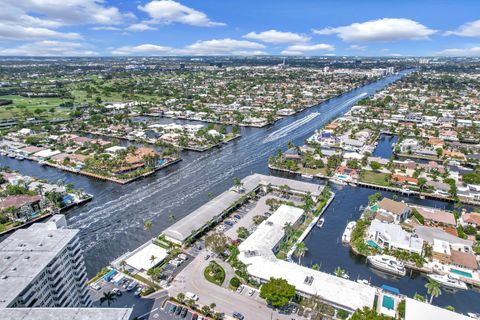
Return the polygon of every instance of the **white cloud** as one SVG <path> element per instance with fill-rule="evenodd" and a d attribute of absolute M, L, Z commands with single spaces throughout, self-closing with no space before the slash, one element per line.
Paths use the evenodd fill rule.
<path fill-rule="evenodd" d="M 132 46 L 126 46 L 114 49 L 111 53 L 115 55 L 172 55 L 173 48 L 169 47 L 161 46 L 150 44 L 142 44 L 144 45 Z"/>
<path fill-rule="evenodd" d="M 68 39 L 77 39 L 81 38 L 81 35 L 77 33 L 64 33 L 55 31 L 50 29 L 38 27 L 30 27 L 0 22 L 0 39 L 22 40 L 41 39 L 51 38 Z"/>
<path fill-rule="evenodd" d="M 287 48 L 280 53 L 283 55 L 302 55 L 306 52 L 325 51 L 332 51 L 336 48 L 332 45 L 328 44 L 295 44 L 297 45 L 292 45 L 287 47 Z"/>
<path fill-rule="evenodd" d="M 242 40 L 236 40 L 227 38 L 225 39 L 216 39 L 204 41 L 198 41 L 190 45 L 186 46 L 184 50 L 190 54 L 195 55 L 235 55 L 240 54 L 244 55 L 249 53 L 250 51 L 252 55 L 256 51 L 264 49 L 265 47 L 264 45 L 254 42 Z"/>
<path fill-rule="evenodd" d="M 96 27 L 92 27 L 91 29 L 93 30 L 100 31 L 104 30 L 109 31 L 122 31 L 123 29 L 118 27 L 110 26 L 98 26 Z"/>
<path fill-rule="evenodd" d="M 470 48 L 452 48 L 443 50 L 439 52 L 437 52 L 437 55 L 446 56 L 480 56 L 480 47 L 472 47 Z"/>
<path fill-rule="evenodd" d="M 265 48 L 265 46 L 261 44 L 253 42 L 241 40 L 235 40 L 226 38 L 228 39 L 216 39 L 204 41 L 199 41 L 181 48 L 174 48 L 166 46 L 162 46 L 151 44 L 144 44 L 136 46 L 125 46 L 112 50 L 111 53 L 115 55 L 262 55 L 267 53 L 261 50 Z"/>
<path fill-rule="evenodd" d="M 144 23 L 136 23 L 131 25 L 124 30 L 129 31 L 140 31 L 153 30 L 157 30 L 157 28 L 150 26 Z"/>
<path fill-rule="evenodd" d="M 480 35 L 480 20 L 478 20 L 474 21 L 468 22 L 460 26 L 460 27 L 453 31 L 448 31 L 443 34 L 446 35 L 453 35 L 469 37 L 479 37 Z"/>
<path fill-rule="evenodd" d="M 278 44 L 285 43 L 291 43 L 306 42 L 311 39 L 307 36 L 296 33 L 290 32 L 286 32 L 278 31 L 273 29 L 259 33 L 251 32 L 243 36 L 244 38 L 262 41 L 263 42 Z"/>
<path fill-rule="evenodd" d="M 367 46 L 353 44 L 348 47 L 348 50 L 363 51 L 365 51 L 367 48 Z"/>
<path fill-rule="evenodd" d="M 413 20 L 401 18 L 382 18 L 384 19 L 372 20 L 361 23 L 354 23 L 348 26 L 330 27 L 318 30 L 313 30 L 314 33 L 318 35 L 336 35 L 346 42 L 353 42 L 387 41 L 406 40 L 421 40 L 428 39 L 428 37 L 438 31 L 431 29 Z"/>
<path fill-rule="evenodd" d="M 151 20 L 147 22 L 154 24 L 162 24 L 181 23 L 196 26 L 208 27 L 217 26 L 224 26 L 224 23 L 216 22 L 211 21 L 206 14 L 172 0 L 156 0 L 148 3 L 144 6 L 138 6 L 138 9 L 145 12 L 150 16 Z"/>
<path fill-rule="evenodd" d="M 94 56 L 99 55 L 95 51 L 84 49 L 90 45 L 84 43 L 72 42 L 66 42 L 47 40 L 32 42 L 12 48 L 0 48 L 0 55 L 5 56 Z"/>

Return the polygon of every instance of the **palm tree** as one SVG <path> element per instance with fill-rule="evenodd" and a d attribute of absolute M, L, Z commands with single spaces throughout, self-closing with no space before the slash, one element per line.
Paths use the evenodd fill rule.
<path fill-rule="evenodd" d="M 338 277 L 344 277 L 345 273 L 345 269 L 344 271 L 341 267 L 338 266 L 334 271 L 335 275 Z"/>
<path fill-rule="evenodd" d="M 43 184 L 39 184 L 36 188 L 36 191 L 40 194 L 38 195 L 43 196 L 44 185 Z"/>
<path fill-rule="evenodd" d="M 111 304 L 111 303 L 115 302 L 117 298 L 117 297 L 113 292 L 109 291 L 108 292 L 104 292 L 102 297 L 100 299 L 100 304 L 102 304 L 106 301 L 109 308 Z"/>
<path fill-rule="evenodd" d="M 437 297 L 442 294 L 441 289 L 439 283 L 430 279 L 429 281 L 425 286 L 427 289 L 427 293 L 430 294 L 430 299 L 429 301 L 431 305 L 433 298 L 433 297 Z"/>
<path fill-rule="evenodd" d="M 126 263 L 126 262 L 127 261 L 123 260 L 120 262 L 120 266 L 124 272 L 125 269 Z"/>
<path fill-rule="evenodd" d="M 301 258 L 305 256 L 305 255 L 308 250 L 308 249 L 304 242 L 301 242 L 297 247 L 296 253 L 299 258 L 299 264 L 301 264 Z"/>
<path fill-rule="evenodd" d="M 149 259 L 152 265 L 152 267 L 154 263 L 157 258 L 155 255 L 151 255 L 150 259 Z"/>
<path fill-rule="evenodd" d="M 291 223 L 286 223 L 283 228 L 283 229 L 285 233 L 285 235 L 288 241 L 289 237 L 290 238 L 294 231 L 294 229 Z"/>
<path fill-rule="evenodd" d="M 151 230 L 153 226 L 153 222 L 150 220 L 146 220 L 148 221 L 145 221 L 144 225 L 144 229 L 145 231 L 149 231 Z"/>

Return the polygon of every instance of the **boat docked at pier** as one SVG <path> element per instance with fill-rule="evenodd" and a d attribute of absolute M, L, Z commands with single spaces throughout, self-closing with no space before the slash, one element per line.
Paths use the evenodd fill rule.
<path fill-rule="evenodd" d="M 465 282 L 462 281 L 454 278 L 452 276 L 448 275 L 429 274 L 428 277 L 429 278 L 437 282 L 443 286 L 448 288 L 455 289 L 467 290 L 468 288 Z"/>
<path fill-rule="evenodd" d="M 354 221 L 352 221 L 348 223 L 344 232 L 342 236 L 342 242 L 345 243 L 349 243 L 351 239 L 351 234 L 353 230 L 356 225 L 356 222 Z"/>
<path fill-rule="evenodd" d="M 321 218 L 317 223 L 317 227 L 322 228 L 324 224 L 325 221 L 324 218 Z"/>
<path fill-rule="evenodd" d="M 372 256 L 368 256 L 367 259 L 371 266 L 382 271 L 401 276 L 405 276 L 406 272 L 404 264 L 396 259 L 395 257 L 387 255 L 376 255 Z"/>

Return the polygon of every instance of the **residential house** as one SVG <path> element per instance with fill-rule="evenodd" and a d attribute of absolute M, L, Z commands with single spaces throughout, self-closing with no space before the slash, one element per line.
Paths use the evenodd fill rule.
<path fill-rule="evenodd" d="M 422 239 L 415 235 L 403 230 L 400 225 L 381 222 L 377 220 L 373 220 L 369 228 L 368 233 L 368 238 L 376 242 L 380 247 L 384 248 L 405 250 L 409 252 L 421 254 L 423 249 L 423 239 Z"/>
<path fill-rule="evenodd" d="M 40 204 L 41 196 L 37 195 L 32 196 L 30 195 L 10 195 L 0 201 L 0 210 L 8 213 L 13 220 L 24 219 L 34 214 L 38 213 L 41 209 Z"/>
<path fill-rule="evenodd" d="M 419 206 L 411 206 L 424 218 L 425 224 L 433 226 L 450 227 L 456 227 L 456 222 L 455 217 L 452 213 L 442 210 L 435 208 Z"/>
<path fill-rule="evenodd" d="M 392 200 L 388 198 L 383 198 L 378 204 L 378 211 L 382 212 L 389 215 L 393 216 L 395 223 L 399 223 L 405 220 L 409 216 L 411 212 L 411 208 L 407 205 L 405 203 Z"/>

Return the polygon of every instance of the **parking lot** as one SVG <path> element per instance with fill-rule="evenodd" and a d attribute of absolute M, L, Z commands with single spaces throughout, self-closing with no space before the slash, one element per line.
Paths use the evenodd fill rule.
<path fill-rule="evenodd" d="M 100 300 L 104 292 L 113 292 L 118 290 L 121 293 L 117 293 L 115 301 L 110 302 L 110 307 L 132 307 L 133 309 L 132 318 L 137 317 L 147 318 L 147 315 L 161 304 L 167 297 L 167 293 L 165 292 L 157 294 L 151 298 L 146 298 L 135 295 L 135 290 L 127 291 L 123 286 L 102 280 L 96 281 L 100 286 L 100 290 L 96 290 L 90 287 L 90 290 L 93 302 L 93 306 L 98 307 L 108 307 L 108 303 L 106 301 L 101 305 Z"/>

